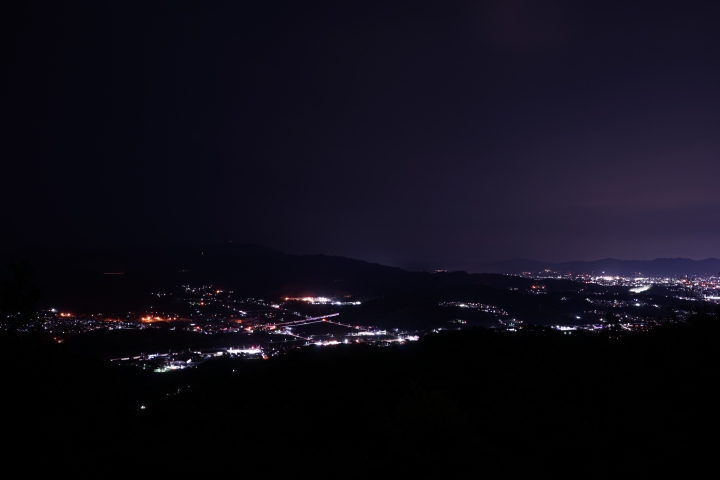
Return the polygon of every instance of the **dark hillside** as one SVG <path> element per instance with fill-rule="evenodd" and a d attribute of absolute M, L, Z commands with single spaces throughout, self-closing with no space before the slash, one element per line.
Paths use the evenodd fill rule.
<path fill-rule="evenodd" d="M 717 443 L 718 397 L 712 380 L 718 377 L 720 362 L 715 345 L 719 332 L 714 316 L 684 324 L 670 324 L 645 334 L 569 336 L 549 331 L 506 333 L 477 329 L 451 331 L 426 336 L 417 343 L 384 348 L 361 345 L 308 348 L 267 361 L 216 360 L 177 374 L 145 375 L 74 356 L 57 345 L 11 343 L 14 363 L 4 362 L 4 383 L 13 395 L 6 412 L 15 411 L 23 437 L 55 442 L 52 457 L 65 462 L 82 452 L 85 458 L 112 461 L 122 457 L 120 469 L 135 470 L 144 464 L 169 474 L 242 467 L 244 473 L 288 474 L 310 465 L 328 471 L 367 475 L 382 469 L 441 477 L 457 470 L 503 478 L 579 472 L 607 475 L 618 470 L 643 473 L 708 466 L 710 448 Z M 148 408 L 137 411 L 141 401 Z"/>
<path fill-rule="evenodd" d="M 317 255 L 288 255 L 255 245 L 219 245 L 213 246 L 150 248 L 130 248 L 91 252 L 68 250 L 30 250 L 12 255 L 6 252 L 5 265 L 12 260 L 26 259 L 33 269 L 35 282 L 42 291 L 41 306 L 80 313 L 116 313 L 146 309 L 155 304 L 150 292 L 169 291 L 180 285 L 214 285 L 235 291 L 237 296 L 278 299 L 285 296 L 330 296 L 344 298 L 366 299 L 456 285 L 469 284 L 528 290 L 535 284 L 545 285 L 549 292 L 560 289 L 574 291 L 583 288 L 583 284 L 556 280 L 535 281 L 514 276 L 491 274 L 409 272 L 401 269 L 337 256 Z"/>

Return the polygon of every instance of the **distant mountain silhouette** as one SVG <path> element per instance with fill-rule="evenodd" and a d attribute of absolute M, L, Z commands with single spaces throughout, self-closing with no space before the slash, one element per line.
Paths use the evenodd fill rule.
<path fill-rule="evenodd" d="M 529 271 L 534 272 L 549 269 L 556 272 L 577 274 L 584 273 L 589 273 L 611 275 L 673 276 L 696 275 L 717 275 L 720 270 L 720 259 L 712 258 L 701 260 L 695 260 L 684 258 L 659 258 L 652 260 L 623 260 L 611 258 L 592 261 L 575 261 L 559 263 L 546 262 L 524 259 L 515 259 L 502 261 L 478 263 L 470 265 L 468 270 L 472 272 L 485 273 L 516 274 Z"/>
<path fill-rule="evenodd" d="M 606 259 L 589 262 L 552 263 L 518 259 L 476 265 L 474 275 L 463 271 L 436 273 L 409 271 L 398 268 L 338 256 L 318 255 L 291 255 L 253 244 L 227 244 L 204 246 L 178 246 L 147 248 L 124 248 L 90 251 L 63 249 L 37 249 L 3 255 L 2 268 L 12 261 L 27 259 L 35 271 L 35 281 L 42 291 L 41 307 L 52 307 L 87 312 L 120 312 L 146 308 L 152 304 L 152 292 L 169 291 L 180 285 L 211 285 L 234 290 L 238 296 L 275 299 L 285 296 L 333 296 L 360 299 L 367 299 L 467 284 L 488 286 L 506 290 L 510 287 L 528 289 L 532 280 L 506 275 L 529 271 L 551 270 L 566 273 L 590 273 L 612 275 L 698 275 L 720 272 L 720 260 L 660 259 L 649 261 L 634 261 Z M 563 285 L 562 290 L 574 290 L 573 285 Z"/>
<path fill-rule="evenodd" d="M 401 269 L 338 256 L 318 255 L 289 255 L 256 245 L 228 244 L 212 246 L 149 248 L 131 248 L 97 251 L 85 251 L 62 249 L 28 250 L 5 256 L 4 266 L 14 260 L 27 259 L 35 271 L 35 279 L 43 294 L 41 302 L 45 307 L 81 309 L 85 311 L 123 311 L 145 306 L 150 299 L 151 292 L 167 291 L 179 285 L 216 285 L 250 297 L 260 298 L 303 295 L 325 295 L 355 297 L 372 297 L 440 283 L 466 281 L 467 274 L 463 272 L 442 276 L 418 272 L 408 272 Z"/>

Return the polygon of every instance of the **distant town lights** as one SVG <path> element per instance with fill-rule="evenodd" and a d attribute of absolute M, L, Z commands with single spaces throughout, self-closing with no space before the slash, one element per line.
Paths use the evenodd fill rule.
<path fill-rule="evenodd" d="M 311 297 L 284 297 L 285 301 L 301 301 L 309 303 L 331 303 L 331 299 L 326 297 Z"/>

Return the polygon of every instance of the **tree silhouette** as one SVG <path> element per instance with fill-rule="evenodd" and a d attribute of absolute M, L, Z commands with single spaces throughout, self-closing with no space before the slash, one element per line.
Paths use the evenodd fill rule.
<path fill-rule="evenodd" d="M 28 262 L 10 265 L 10 279 L 3 281 L 0 287 L 0 321 L 6 329 L 14 331 L 26 331 L 32 329 L 37 320 L 36 305 L 41 295 L 40 291 L 32 282 L 32 270 Z"/>

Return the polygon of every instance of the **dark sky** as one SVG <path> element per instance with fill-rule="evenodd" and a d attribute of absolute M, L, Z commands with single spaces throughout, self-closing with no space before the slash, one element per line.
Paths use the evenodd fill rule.
<path fill-rule="evenodd" d="M 6 248 L 24 244 L 87 246 L 254 242 L 289 253 L 329 253 L 389 264 L 460 268 L 471 262 L 522 257 L 549 261 L 675 257 L 720 257 L 720 12 L 717 2 L 610 1 L 294 2 L 290 1 L 196 2 L 23 2 L 2 14 L 2 246 Z"/>

